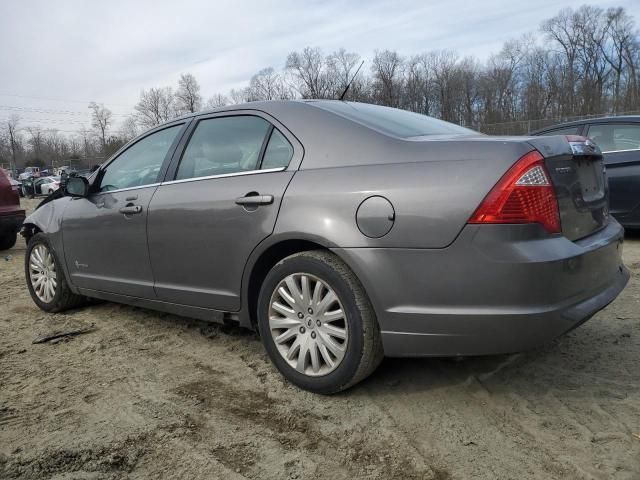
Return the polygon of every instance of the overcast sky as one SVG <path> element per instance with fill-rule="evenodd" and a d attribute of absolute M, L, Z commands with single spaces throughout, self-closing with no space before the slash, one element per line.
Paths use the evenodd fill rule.
<path fill-rule="evenodd" d="M 103 103 L 114 111 L 118 120 L 131 112 L 142 88 L 176 84 L 180 73 L 192 72 L 201 83 L 203 97 L 246 85 L 251 75 L 266 67 L 282 68 L 289 52 L 309 46 L 318 46 L 328 53 L 341 47 L 370 59 L 375 49 L 394 49 L 405 55 L 436 49 L 455 49 L 462 55 L 474 55 L 482 60 L 500 49 L 504 41 L 538 29 L 541 22 L 554 15 L 563 7 L 579 7 L 584 1 L 538 0 L 534 1 L 494 0 L 475 1 L 453 0 L 342 1 L 334 0 L 307 1 L 303 0 L 227 1 L 220 0 L 144 1 L 60 1 L 0 0 L 0 121 L 21 110 L 22 124 L 71 131 L 90 124 L 87 106 L 88 101 Z M 587 3 L 601 7 L 622 6 L 640 22 L 640 0 L 601 0 Z"/>

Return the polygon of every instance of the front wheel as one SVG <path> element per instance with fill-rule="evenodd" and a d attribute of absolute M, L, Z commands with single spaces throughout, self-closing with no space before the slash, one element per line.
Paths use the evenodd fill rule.
<path fill-rule="evenodd" d="M 267 276 L 261 289 L 258 304 L 258 319 L 261 338 L 273 363 L 288 380 L 302 388 L 316 393 L 331 394 L 346 389 L 362 380 L 372 373 L 383 358 L 381 338 L 374 311 L 362 286 L 352 271 L 337 257 L 329 252 L 318 250 L 299 253 L 286 258 L 274 266 Z"/>
<path fill-rule="evenodd" d="M 43 310 L 49 312 L 60 312 L 81 305 L 84 301 L 84 297 L 75 294 L 70 290 L 59 261 L 47 237 L 41 232 L 32 237 L 29 241 L 25 257 L 25 275 L 29 291 L 34 302 Z"/>

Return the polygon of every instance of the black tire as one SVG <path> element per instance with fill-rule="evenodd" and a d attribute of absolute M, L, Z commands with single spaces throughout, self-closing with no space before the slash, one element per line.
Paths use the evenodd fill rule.
<path fill-rule="evenodd" d="M 30 294 L 34 302 L 41 309 L 48 312 L 55 313 L 60 312 L 83 305 L 86 301 L 86 297 L 74 294 L 70 289 L 59 258 L 45 234 L 38 233 L 29 240 L 25 256 L 25 277 Z M 53 298 L 49 303 L 39 299 L 34 290 L 31 279 L 30 266 L 30 259 L 33 249 L 40 244 L 44 244 L 52 255 L 55 266 L 57 284 Z"/>
<path fill-rule="evenodd" d="M 17 233 L 13 232 L 15 233 L 8 233 L 1 235 L 0 236 L 0 250 L 7 250 L 11 248 L 16 244 L 17 238 Z"/>
<path fill-rule="evenodd" d="M 282 260 L 271 269 L 262 285 L 258 301 L 258 324 L 262 341 L 271 360 L 282 374 L 292 383 L 306 390 L 321 394 L 332 394 L 346 389 L 363 380 L 375 370 L 383 358 L 383 349 L 378 323 L 372 306 L 361 284 L 355 275 L 343 261 L 329 251 L 315 250 L 292 255 Z M 269 325 L 269 313 L 271 297 L 280 282 L 288 276 L 297 273 L 309 274 L 323 281 L 333 289 L 343 307 L 349 333 L 343 358 L 334 370 L 322 376 L 310 376 L 298 371 L 287 363 L 279 351 L 273 339 Z"/>

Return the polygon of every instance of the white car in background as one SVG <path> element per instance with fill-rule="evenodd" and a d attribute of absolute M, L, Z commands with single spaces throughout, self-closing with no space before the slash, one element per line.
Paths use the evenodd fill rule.
<path fill-rule="evenodd" d="M 40 185 L 40 193 L 48 195 L 59 189 L 60 185 L 60 176 L 48 176 L 50 177 L 45 177 Z"/>
<path fill-rule="evenodd" d="M 26 167 L 26 168 L 23 172 L 19 174 L 18 179 L 19 180 L 21 181 L 31 177 L 40 177 L 40 168 L 38 167 Z"/>

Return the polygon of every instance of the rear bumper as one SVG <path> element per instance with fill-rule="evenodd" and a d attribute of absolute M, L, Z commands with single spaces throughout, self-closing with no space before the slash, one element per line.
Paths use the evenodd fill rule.
<path fill-rule="evenodd" d="M 25 214 L 24 210 L 18 210 L 13 212 L 7 213 L 0 213 L 0 234 L 17 233 L 20 229 L 25 218 Z"/>
<path fill-rule="evenodd" d="M 621 261 L 623 228 L 613 219 L 607 227 L 585 239 L 572 242 L 561 236 L 548 237 L 537 225 L 467 225 L 452 245 L 443 249 L 335 249 L 336 253 L 348 263 L 361 280 L 374 306 L 382 332 L 385 355 L 390 356 L 445 356 L 508 353 L 533 348 L 578 326 L 616 298 L 626 285 L 630 274 Z"/>

